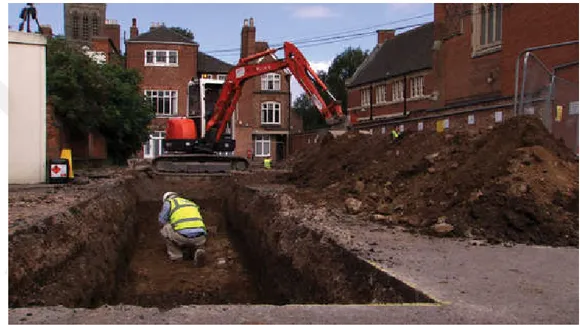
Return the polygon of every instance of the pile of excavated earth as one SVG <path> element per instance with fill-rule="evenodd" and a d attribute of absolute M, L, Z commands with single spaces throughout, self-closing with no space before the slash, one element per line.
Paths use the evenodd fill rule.
<path fill-rule="evenodd" d="M 283 180 L 297 185 L 296 195 L 311 203 L 336 207 L 370 220 L 396 227 L 404 227 L 413 232 L 439 236 L 464 237 L 496 243 L 510 244 L 515 243 L 556 246 L 578 246 L 578 157 L 550 135 L 540 120 L 530 117 L 516 117 L 486 132 L 447 134 L 443 133 L 407 132 L 400 141 L 394 142 L 388 135 L 369 135 L 349 133 L 333 139 L 325 139 L 317 148 L 302 152 L 291 162 L 292 173 L 282 176 Z"/>

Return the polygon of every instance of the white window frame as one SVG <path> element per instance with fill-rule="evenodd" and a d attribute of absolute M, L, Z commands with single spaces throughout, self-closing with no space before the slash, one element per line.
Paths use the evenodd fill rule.
<path fill-rule="evenodd" d="M 178 51 L 176 50 L 144 50 L 144 66 L 162 66 L 175 67 L 179 66 Z M 175 62 L 170 62 L 170 57 L 175 53 Z M 164 60 L 158 60 L 158 55 L 164 55 Z M 151 54 L 151 60 L 148 60 L 148 54 Z"/>
<path fill-rule="evenodd" d="M 420 98 L 424 96 L 424 76 L 420 76 L 411 77 L 410 79 L 410 98 Z"/>
<path fill-rule="evenodd" d="M 256 157 L 266 157 L 270 156 L 271 141 L 270 136 L 271 135 L 261 135 L 259 134 L 254 136 L 254 152 Z"/>
<path fill-rule="evenodd" d="M 274 73 L 267 73 L 261 77 L 261 89 L 264 91 L 280 91 L 281 89 L 281 78 L 280 74 Z"/>
<path fill-rule="evenodd" d="M 503 122 L 503 111 L 497 111 L 495 112 L 494 113 L 494 119 L 496 123 L 500 123 Z"/>
<path fill-rule="evenodd" d="M 261 111 L 260 109 L 261 123 L 263 125 L 280 125 L 281 121 L 281 103 L 274 101 L 261 102 Z M 269 118 L 268 112 L 272 110 L 271 121 Z"/>
<path fill-rule="evenodd" d="M 392 86 L 392 101 L 395 102 L 399 101 L 403 101 L 404 97 L 404 81 L 405 80 L 401 79 L 399 80 L 393 81 Z"/>
<path fill-rule="evenodd" d="M 503 33 L 502 29 L 503 13 L 503 7 L 501 3 L 473 3 L 473 10 L 472 18 L 473 24 L 472 43 L 473 51 L 473 55 L 480 55 L 492 52 L 501 49 Z M 489 32 L 490 24 L 491 24 L 492 31 L 491 36 Z"/>
<path fill-rule="evenodd" d="M 470 114 L 469 116 L 468 114 L 468 125 L 474 125 L 475 123 L 475 116 L 474 114 Z"/>
<path fill-rule="evenodd" d="M 155 112 L 157 117 L 169 117 L 178 115 L 178 90 L 157 90 L 149 89 L 144 91 L 144 94 L 151 102 L 155 108 Z M 161 100 L 169 97 L 169 103 L 170 107 L 169 109 L 169 113 L 160 112 L 160 103 L 163 107 L 163 111 L 165 111 L 165 104 L 167 103 Z M 162 93 L 162 97 L 158 97 L 160 93 Z"/>
<path fill-rule="evenodd" d="M 420 123 L 419 121 L 417 127 L 418 131 L 423 131 L 424 127 L 424 125 L 422 121 Z"/>
<path fill-rule="evenodd" d="M 386 89 L 386 85 L 378 85 L 376 88 L 376 103 L 378 104 L 382 104 L 387 102 Z"/>
<path fill-rule="evenodd" d="M 164 150 L 163 145 L 163 141 L 165 138 L 165 131 L 155 131 L 150 134 L 149 140 L 143 144 L 143 157 L 146 159 L 152 159 L 160 155 L 162 155 Z M 153 148 L 155 148 L 154 142 L 158 142 L 158 148 L 157 152 L 152 152 Z"/>
<path fill-rule="evenodd" d="M 361 89 L 361 106 L 369 106 L 370 104 L 370 89 L 368 88 L 364 89 Z"/>

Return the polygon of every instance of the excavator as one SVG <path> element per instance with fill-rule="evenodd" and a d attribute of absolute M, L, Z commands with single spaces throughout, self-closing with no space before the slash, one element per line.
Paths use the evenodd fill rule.
<path fill-rule="evenodd" d="M 282 47 L 269 49 L 240 59 L 237 65 L 229 71 L 212 114 L 205 127 L 206 132 L 204 137 L 198 138 L 195 124 L 193 120 L 186 118 L 172 118 L 167 121 L 166 136 L 164 143 L 164 154 L 155 158 L 152 162 L 152 170 L 157 173 L 184 173 L 188 174 L 207 173 L 216 173 L 248 170 L 249 162 L 246 158 L 230 155 L 235 149 L 235 140 L 228 137 L 223 136 L 227 124 L 236 108 L 244 83 L 251 78 L 272 72 L 287 69 L 292 73 L 312 102 L 322 115 L 329 126 L 333 126 L 343 123 L 345 119 L 340 104 L 317 75 L 303 55 L 293 43 L 285 42 Z M 284 50 L 284 58 L 269 62 L 260 62 L 259 59 L 273 54 L 282 49 Z"/>

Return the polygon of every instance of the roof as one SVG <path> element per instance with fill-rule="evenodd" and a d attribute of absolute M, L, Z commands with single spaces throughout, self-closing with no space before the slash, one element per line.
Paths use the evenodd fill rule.
<path fill-rule="evenodd" d="M 394 77 L 411 72 L 426 69 L 432 67 L 432 50 L 434 26 L 432 22 L 401 34 L 377 47 L 361 65 L 354 74 L 348 84 L 349 88 L 369 83 Z"/>
<path fill-rule="evenodd" d="M 127 40 L 127 42 L 147 42 L 154 43 L 158 42 L 169 43 L 185 43 L 194 45 L 196 42 L 183 36 L 180 34 L 164 26 L 158 26 L 160 27 L 151 28 L 149 32 L 143 33 L 134 38 Z"/>
<path fill-rule="evenodd" d="M 198 73 L 222 73 L 227 74 L 234 66 L 230 64 L 213 57 L 202 52 L 198 52 L 197 59 Z"/>

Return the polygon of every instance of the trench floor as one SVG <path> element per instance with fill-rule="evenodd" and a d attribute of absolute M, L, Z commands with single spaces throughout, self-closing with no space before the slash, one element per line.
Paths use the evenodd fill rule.
<path fill-rule="evenodd" d="M 137 241 L 127 274 L 127 278 L 119 287 L 115 301 L 108 304 L 120 304 L 167 309 L 183 305 L 224 304 L 247 304 L 258 303 L 258 294 L 252 282 L 251 276 L 243 266 L 242 257 L 235 249 L 228 236 L 224 218 L 221 214 L 220 202 L 199 202 L 206 225 L 211 233 L 206 243 L 207 261 L 204 267 L 195 267 L 192 260 L 170 261 L 167 255 L 165 243 L 159 232 L 160 226 L 157 220 L 160 207 L 159 202 L 143 202 L 138 209 Z"/>

